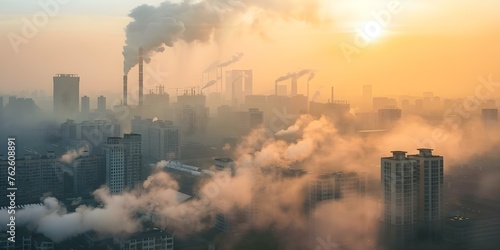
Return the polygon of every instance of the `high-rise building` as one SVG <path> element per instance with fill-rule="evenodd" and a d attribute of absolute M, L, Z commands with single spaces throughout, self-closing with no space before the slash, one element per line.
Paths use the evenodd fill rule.
<path fill-rule="evenodd" d="M 74 119 L 78 113 L 79 109 L 79 87 L 80 77 L 75 74 L 58 74 L 53 77 L 53 111 L 56 116 L 59 120 Z"/>
<path fill-rule="evenodd" d="M 314 216 L 314 212 L 321 202 L 339 200 L 346 200 L 364 197 L 366 190 L 366 173 L 361 173 L 351 172 L 347 173 L 341 172 L 330 172 L 328 173 L 322 173 L 311 178 L 307 187 L 307 212 L 310 231 L 309 232 L 309 243 L 311 246 L 315 243 L 319 233 L 317 225 L 319 223 L 317 218 Z"/>
<path fill-rule="evenodd" d="M 124 145 L 125 163 L 125 187 L 132 188 L 141 183 L 142 156 L 141 153 L 141 134 L 125 134 L 122 141 Z"/>
<path fill-rule="evenodd" d="M 101 95 L 101 96 L 98 97 L 97 102 L 97 108 L 98 112 L 102 112 L 101 113 L 106 111 L 106 97 Z"/>
<path fill-rule="evenodd" d="M 65 146 L 78 147 L 82 145 L 82 143 L 88 145 L 92 151 L 100 152 L 102 144 L 106 142 L 106 138 L 111 137 L 116 137 L 121 135 L 121 128 L 120 124 L 116 121 L 110 120 L 104 120 L 84 121 L 79 123 L 75 123 L 74 120 L 68 120 L 61 124 L 60 131 L 63 145 Z"/>
<path fill-rule="evenodd" d="M 4 109 L 3 100 L 3 96 L 0 96 L 0 124 L 2 124 L 2 121 L 4 121 Z M 0 127 L 1 129 L 1 126 Z"/>
<path fill-rule="evenodd" d="M 253 74 L 252 70 L 232 70 L 226 72 L 226 99 L 232 100 L 232 104 L 242 104 L 246 95 L 252 95 L 253 91 Z"/>
<path fill-rule="evenodd" d="M 180 129 L 174 125 L 172 121 L 164 121 L 160 120 L 154 121 L 151 119 L 142 119 L 138 116 L 136 116 L 131 120 L 132 133 L 139 134 L 141 135 L 141 147 L 143 156 L 152 160 L 168 160 L 180 158 L 181 154 L 180 145 Z"/>
<path fill-rule="evenodd" d="M 175 249 L 174 248 L 174 241 L 173 234 L 164 230 L 158 229 L 148 229 L 129 235 L 125 237 L 113 237 L 113 244 L 115 247 L 108 245 L 108 249 L 132 250 L 139 249 L 171 250 Z"/>
<path fill-rule="evenodd" d="M 177 97 L 177 103 L 175 109 L 175 122 L 179 127 L 184 135 L 205 134 L 208 124 L 209 114 L 209 110 L 206 106 L 206 96 L 202 95 L 198 95 L 193 92 L 191 95 L 186 93 Z"/>
<path fill-rule="evenodd" d="M 443 193 L 443 156 L 432 155 L 432 149 L 419 149 L 419 154 L 407 156 L 405 151 L 393 151 L 393 157 L 383 157 L 381 160 L 381 169 L 382 199 L 384 211 L 382 216 L 382 220 L 384 228 L 383 232 L 389 244 L 396 247 L 401 247 L 410 246 L 418 236 L 420 240 L 435 240 L 440 238 L 441 232 L 440 220 L 442 219 Z"/>
<path fill-rule="evenodd" d="M 106 183 L 109 188 L 111 193 L 115 194 L 120 192 L 124 190 L 125 184 L 125 158 L 124 145 L 125 144 L 121 143 L 122 138 L 118 137 L 108 137 L 106 142 L 103 146 L 103 152 L 105 156 L 106 160 Z"/>
<path fill-rule="evenodd" d="M 89 113 L 90 109 L 90 98 L 88 96 L 85 96 L 81 97 L 81 112 L 84 113 Z"/>
<path fill-rule="evenodd" d="M 443 217 L 442 211 L 443 207 L 443 191 L 444 173 L 443 156 L 432 155 L 432 149 L 420 148 L 422 149 L 418 149 L 419 153 L 415 155 L 409 155 L 408 157 L 416 161 L 418 165 L 419 180 L 418 211 L 417 217 L 418 215 L 419 224 L 417 229 L 420 237 L 432 240 L 438 240 L 441 236 L 441 220 Z"/>
<path fill-rule="evenodd" d="M 257 128 L 263 125 L 264 123 L 264 117 L 263 112 L 258 109 L 254 108 L 250 108 L 248 111 L 244 112 L 239 112 L 239 116 L 237 120 L 238 124 L 239 124 L 240 134 L 246 134 L 252 130 Z"/>
<path fill-rule="evenodd" d="M 64 187 L 63 172 L 61 166 L 55 156 L 54 152 L 49 152 L 45 155 L 33 154 L 34 155 L 28 154 L 23 157 L 18 157 L 16 160 L 16 186 L 18 190 L 16 192 L 16 204 L 20 205 L 34 203 L 39 203 L 41 198 L 42 197 L 48 194 L 57 198 L 62 198 Z M 6 156 L 0 155 L 0 168 L 6 170 L 8 166 Z M 7 180 L 7 171 L 1 171 L 0 176 L 3 180 Z M 1 181 L 0 186 L 3 190 L 7 190 L 7 181 Z M 0 206 L 7 206 L 8 200 L 6 199 L 0 199 Z"/>
<path fill-rule="evenodd" d="M 365 195 L 366 183 L 366 174 L 353 172 L 348 173 L 340 172 L 334 172 L 330 173 L 324 173 L 312 178 L 308 187 L 308 196 L 309 208 L 312 212 L 317 205 L 317 204 L 323 201 L 328 200 L 349 199 L 358 197 L 362 197 Z"/>
<path fill-rule="evenodd" d="M 402 114 L 401 109 L 391 108 L 387 108 L 382 109 L 378 109 L 378 124 L 379 128 L 384 129 L 388 129 L 394 126 L 401 118 Z"/>
<path fill-rule="evenodd" d="M 73 192 L 76 197 L 90 197 L 95 190 L 105 183 L 106 179 L 106 171 L 105 156 L 103 155 L 89 154 L 88 152 L 84 152 L 81 156 L 75 159 L 71 166 L 73 174 Z"/>
<path fill-rule="evenodd" d="M 407 246 L 411 246 L 415 238 L 415 232 L 414 232 L 418 217 L 418 207 L 419 183 L 420 176 L 418 170 L 418 163 L 414 160 L 407 157 L 405 151 L 392 151 L 393 155 L 390 157 L 383 157 L 381 160 L 381 175 L 383 212 L 381 218 L 383 225 L 383 234 L 386 239 L 387 244 L 391 246 L 403 248 Z"/>
<path fill-rule="evenodd" d="M 157 160 L 166 159 L 171 159 L 180 158 L 180 138 L 179 129 L 170 121 L 155 121 L 149 129 L 148 133 L 149 137 L 149 145 L 150 157 Z"/>
<path fill-rule="evenodd" d="M 397 103 L 396 99 L 392 98 L 384 97 L 373 97 L 372 100 L 372 107 L 374 112 L 376 112 L 380 109 L 390 109 L 397 108 Z"/>

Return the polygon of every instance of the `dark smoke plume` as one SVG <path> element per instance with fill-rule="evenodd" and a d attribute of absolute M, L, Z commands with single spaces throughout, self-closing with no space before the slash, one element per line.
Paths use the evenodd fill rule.
<path fill-rule="evenodd" d="M 278 82 L 284 81 L 290 79 L 294 79 L 292 78 L 298 79 L 307 74 L 312 72 L 312 71 L 308 69 L 304 69 L 297 72 L 290 73 L 290 72 L 285 75 L 281 76 L 275 80 L 275 83 L 280 83 Z"/>
<path fill-rule="evenodd" d="M 153 6 L 145 4 L 135 8 L 127 15 L 133 20 L 125 27 L 126 38 L 123 50 L 124 62 L 124 73 L 127 74 L 138 62 L 138 50 L 141 46 L 144 50 L 144 59 L 146 63 L 150 61 L 152 54 L 166 50 L 164 46 L 173 47 L 176 42 L 183 41 L 188 43 L 197 42 L 204 43 L 209 42 L 226 27 L 233 25 L 242 25 L 234 21 L 242 17 L 247 11 L 256 9 L 260 10 L 260 15 L 254 19 L 256 23 L 264 18 L 272 19 L 277 17 L 286 20 L 298 20 L 314 24 L 320 23 L 318 13 L 321 8 L 320 0 L 309 0 L 306 5 L 301 1 L 293 0 L 289 1 L 275 0 L 203 0 L 199 1 L 183 0 L 175 3 L 166 1 L 157 6 Z M 242 54 L 227 61 L 228 65 L 238 60 Z M 220 67 L 227 66 L 224 62 Z"/>
<path fill-rule="evenodd" d="M 212 80 L 210 81 L 203 86 L 202 89 L 202 90 L 206 88 L 210 87 L 216 84 L 217 81 L 216 80 Z"/>
<path fill-rule="evenodd" d="M 232 56 L 232 58 L 227 61 L 224 62 L 218 65 L 220 67 L 225 67 L 237 62 L 242 58 L 244 54 L 243 53 L 239 53 L 237 54 Z"/>
<path fill-rule="evenodd" d="M 313 73 L 312 71 L 309 76 L 307 81 L 310 82 L 313 78 L 314 80 L 315 75 L 314 71 Z"/>

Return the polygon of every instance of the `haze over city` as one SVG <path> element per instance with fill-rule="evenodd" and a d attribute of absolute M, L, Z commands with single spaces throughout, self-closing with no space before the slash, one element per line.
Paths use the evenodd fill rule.
<path fill-rule="evenodd" d="M 400 249 L 494 249 L 500 242 L 500 157 L 500 122 L 497 115 L 500 104 L 500 1 L 332 0 L 134 0 L 112 1 L 53 0 L 27 1 L 0 0 L 0 187 L 3 197 L 0 203 L 0 249 L 373 249 L 377 250 Z"/>

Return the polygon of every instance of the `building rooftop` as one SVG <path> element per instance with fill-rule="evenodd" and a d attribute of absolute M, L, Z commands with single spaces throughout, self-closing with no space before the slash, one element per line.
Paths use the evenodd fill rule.
<path fill-rule="evenodd" d="M 42 203 L 34 203 L 30 204 L 26 204 L 20 205 L 16 205 L 16 209 L 33 208 L 40 208 L 44 207 L 44 204 Z M 8 208 L 8 206 L 2 206 L 1 208 L 0 206 L 0 210 L 7 210 Z"/>
<path fill-rule="evenodd" d="M 57 74 L 53 77 L 79 77 L 78 74 Z"/>
<path fill-rule="evenodd" d="M 152 229 L 147 229 L 140 232 L 137 232 L 133 234 L 127 236 L 122 239 L 125 240 L 144 239 L 155 237 L 170 236 L 172 236 L 172 233 L 168 231 L 162 229 L 154 228 L 150 228 Z"/>
<path fill-rule="evenodd" d="M 217 158 L 213 160 L 216 160 L 214 161 L 227 162 L 232 162 L 234 161 L 230 158 Z"/>

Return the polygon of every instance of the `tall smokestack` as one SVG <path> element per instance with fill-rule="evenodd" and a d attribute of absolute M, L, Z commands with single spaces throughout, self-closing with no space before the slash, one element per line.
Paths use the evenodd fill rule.
<path fill-rule="evenodd" d="M 334 88 L 332 85 L 331 90 L 331 103 L 335 102 L 334 101 Z"/>
<path fill-rule="evenodd" d="M 297 77 L 292 77 L 291 82 L 291 96 L 296 96 L 297 94 Z"/>
<path fill-rule="evenodd" d="M 278 84 L 279 83 L 275 82 L 275 95 L 278 96 Z"/>
<path fill-rule="evenodd" d="M 143 104 L 143 50 L 141 46 L 139 49 L 139 106 L 142 106 Z"/>
<path fill-rule="evenodd" d="M 127 106 L 127 100 L 128 92 L 127 94 L 128 90 L 127 92 L 128 86 L 127 87 L 128 83 L 128 79 L 127 75 L 124 75 L 123 78 L 123 105 Z"/>

